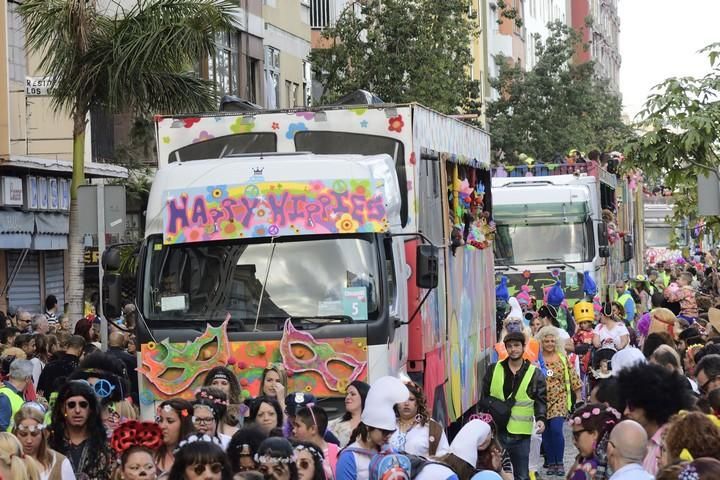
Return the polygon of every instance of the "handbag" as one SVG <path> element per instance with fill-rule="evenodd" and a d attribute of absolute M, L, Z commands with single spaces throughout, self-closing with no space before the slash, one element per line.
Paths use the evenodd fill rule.
<path fill-rule="evenodd" d="M 503 400 L 490 396 L 483 398 L 478 404 L 478 410 L 487 413 L 491 415 L 498 431 L 505 431 L 510 419 L 512 407 L 515 405 L 515 396 L 521 382 L 520 380 L 515 386 L 509 397 L 507 399 Z M 519 372 L 524 375 L 527 369 L 524 365 Z"/>

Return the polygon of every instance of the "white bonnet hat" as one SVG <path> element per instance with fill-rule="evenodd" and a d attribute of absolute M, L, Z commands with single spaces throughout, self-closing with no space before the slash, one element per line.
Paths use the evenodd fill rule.
<path fill-rule="evenodd" d="M 365 401 L 365 406 L 361 415 L 361 419 L 364 424 L 370 427 L 388 431 L 394 431 L 397 427 L 394 405 L 398 403 L 405 402 L 409 397 L 409 390 L 401 380 L 395 377 L 388 376 L 380 378 L 372 383 Z"/>
<path fill-rule="evenodd" d="M 477 461 L 478 451 L 478 447 L 486 441 L 492 433 L 491 428 L 488 424 L 478 419 L 473 419 L 462 427 L 454 439 L 450 447 L 450 452 L 475 468 Z"/>

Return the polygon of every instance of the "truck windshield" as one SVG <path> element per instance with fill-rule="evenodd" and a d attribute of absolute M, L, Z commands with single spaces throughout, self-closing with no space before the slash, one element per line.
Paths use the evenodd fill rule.
<path fill-rule="evenodd" d="M 673 228 L 668 226 L 664 227 L 645 227 L 645 243 L 647 247 L 669 247 L 671 244 Z M 675 228 L 676 241 L 679 246 L 683 246 L 687 245 L 686 231 L 681 228 Z"/>
<path fill-rule="evenodd" d="M 534 224 L 502 223 L 502 219 L 496 218 L 497 226 L 496 240 L 494 246 L 496 261 L 499 265 L 539 264 L 543 263 L 562 262 L 570 263 L 577 262 L 591 261 L 592 249 L 589 240 L 592 229 L 591 221 L 572 223 L 552 223 Z"/>
<path fill-rule="evenodd" d="M 253 331 L 262 291 L 262 300 L 257 327 L 258 331 L 281 330 L 284 320 L 291 317 L 334 319 L 338 321 L 365 321 L 377 318 L 379 293 L 378 247 L 374 235 L 345 236 L 339 237 L 324 236 L 280 238 L 272 244 L 269 239 L 173 245 L 163 245 L 161 236 L 152 238 L 148 241 L 144 280 L 144 314 L 147 321 L 182 320 L 196 321 L 223 320 L 229 312 L 232 325 L 241 325 L 240 330 Z"/>

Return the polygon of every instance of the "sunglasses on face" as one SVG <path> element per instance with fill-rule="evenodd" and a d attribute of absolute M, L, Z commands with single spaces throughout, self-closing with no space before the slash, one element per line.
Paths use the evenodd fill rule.
<path fill-rule="evenodd" d="M 89 406 L 89 402 L 82 400 L 84 401 L 77 401 L 79 402 L 74 401 L 70 401 L 66 403 L 66 408 L 71 410 L 76 408 L 77 406 L 81 409 L 87 409 Z"/>
<path fill-rule="evenodd" d="M 707 394 L 709 385 L 720 378 L 720 376 L 713 376 L 701 386 L 699 386 L 699 390 L 704 394 Z"/>
<path fill-rule="evenodd" d="M 222 464 L 217 462 L 210 464 L 196 464 L 193 468 L 193 470 L 197 476 L 201 475 L 209 468 L 213 474 L 219 474 L 222 470 Z"/>
<path fill-rule="evenodd" d="M 587 432 L 589 431 L 586 429 L 580 429 L 582 430 L 573 431 L 572 434 L 575 441 L 579 440 L 580 437 L 582 433 Z"/>

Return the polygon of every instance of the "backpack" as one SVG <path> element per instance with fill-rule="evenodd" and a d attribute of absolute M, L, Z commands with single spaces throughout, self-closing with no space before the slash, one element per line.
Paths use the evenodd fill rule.
<path fill-rule="evenodd" d="M 393 450 L 385 450 L 375 455 L 372 459 L 369 466 L 369 480 L 411 480 L 416 478 L 426 465 L 437 462 L 432 462 L 420 456 L 397 452 Z"/>

